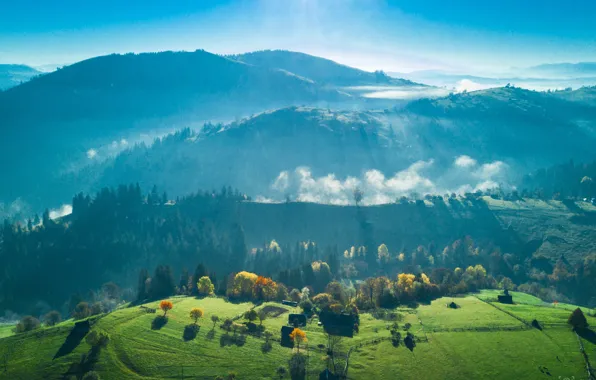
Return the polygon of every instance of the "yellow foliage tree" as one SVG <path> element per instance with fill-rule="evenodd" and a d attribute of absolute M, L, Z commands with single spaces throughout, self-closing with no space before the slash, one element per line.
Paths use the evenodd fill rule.
<path fill-rule="evenodd" d="M 290 333 L 290 337 L 295 344 L 297 348 L 298 353 L 299 352 L 300 344 L 302 343 L 306 343 L 307 341 L 306 333 L 300 329 L 298 328 L 294 328 L 294 330 Z"/>
<path fill-rule="evenodd" d="M 203 309 L 199 308 L 193 308 L 190 312 L 190 317 L 195 320 L 195 324 L 197 324 L 199 317 L 200 319 L 203 315 L 204 314 Z"/>
<path fill-rule="evenodd" d="M 208 295 L 206 296 L 213 294 L 214 290 L 214 286 L 211 280 L 208 276 L 202 276 L 197 283 L 197 289 L 199 293 L 199 294 L 204 295 Z"/>

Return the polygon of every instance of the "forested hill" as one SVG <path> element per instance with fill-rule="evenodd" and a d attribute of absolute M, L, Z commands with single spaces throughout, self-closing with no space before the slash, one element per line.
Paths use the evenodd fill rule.
<path fill-rule="evenodd" d="M 138 186 L 121 186 L 116 189 L 104 189 L 92 198 L 81 194 L 74 198 L 72 215 L 54 221 L 45 213 L 39 226 L 34 220 L 23 226 L 5 222 L 0 235 L 0 262 L 2 270 L 0 308 L 22 312 L 47 305 L 57 309 L 73 294 L 83 295 L 100 287 L 104 282 L 113 281 L 126 288 L 136 286 L 137 275 L 143 268 L 152 272 L 158 265 L 168 265 L 176 276 L 202 262 L 223 287 L 230 273 L 247 269 L 276 279 L 286 271 L 291 271 L 318 260 L 328 262 L 334 277 L 356 280 L 380 274 L 393 277 L 399 272 L 423 272 L 481 264 L 496 278 L 508 277 L 516 284 L 533 285 L 542 292 L 561 292 L 577 301 L 586 302 L 594 295 L 594 287 L 584 287 L 583 273 L 596 273 L 592 268 L 595 230 L 592 224 L 577 224 L 572 217 L 575 211 L 525 201 L 520 204 L 499 203 L 494 208 L 489 197 L 448 198 L 436 197 L 423 201 L 372 207 L 348 207 L 298 203 L 264 204 L 249 202 L 246 196 L 226 188 L 219 192 L 203 192 L 174 201 L 155 189 L 145 197 Z M 547 216 L 551 223 L 536 223 Z"/>
<path fill-rule="evenodd" d="M 209 120 L 230 120 L 257 112 L 296 104 L 328 106 L 342 101 L 351 101 L 351 97 L 286 72 L 246 64 L 202 51 L 113 55 L 97 57 L 71 65 L 0 93 L 0 174 L 5 179 L 11 179 L 0 188 L 0 202 L 11 202 L 19 196 L 30 202 L 38 198 L 40 194 L 33 194 L 40 183 L 44 184 L 45 196 L 39 207 L 54 195 L 57 190 L 52 184 L 60 175 L 82 165 L 87 159 L 86 154 L 90 149 L 127 139 L 138 139 L 144 134 L 156 133 L 161 130 L 171 130 L 176 126 L 194 125 Z"/>
<path fill-rule="evenodd" d="M 357 69 L 334 62 L 334 61 L 298 52 L 279 50 L 267 50 L 229 56 L 239 61 L 244 62 L 258 66 L 284 70 L 312 80 L 318 83 L 335 86 L 357 86 L 370 85 L 409 86 L 421 86 L 419 84 L 403 79 L 389 77 L 381 71 L 377 71 L 373 73 Z"/>
<path fill-rule="evenodd" d="M 410 103 L 400 112 L 412 125 L 416 125 L 418 134 L 431 143 L 449 139 L 450 146 L 461 146 L 462 151 L 473 150 L 479 153 L 476 157 L 495 158 L 512 157 L 514 160 L 522 156 L 527 163 L 533 163 L 535 168 L 563 162 L 573 159 L 581 162 L 595 159 L 593 145 L 596 140 L 596 87 L 579 89 L 574 91 L 548 92 L 540 92 L 511 87 L 492 89 L 451 95 L 441 99 L 422 99 Z M 441 145 L 435 144 L 436 149 L 441 149 Z"/>

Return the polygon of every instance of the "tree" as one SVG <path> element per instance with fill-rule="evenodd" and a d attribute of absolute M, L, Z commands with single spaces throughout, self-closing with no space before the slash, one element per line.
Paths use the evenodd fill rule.
<path fill-rule="evenodd" d="M 149 297 L 149 293 L 148 284 L 150 278 L 149 276 L 149 272 L 145 269 L 141 269 L 139 276 L 137 290 L 137 300 L 141 301 L 146 299 Z"/>
<path fill-rule="evenodd" d="M 252 322 L 258 318 L 258 313 L 253 309 L 252 309 L 244 313 L 244 318 Z"/>
<path fill-rule="evenodd" d="M 298 328 L 294 328 L 294 329 L 290 335 L 291 340 L 293 341 L 297 348 L 297 352 L 299 352 L 301 342 L 302 343 L 306 343 L 307 341 L 306 333 L 300 329 Z"/>
<path fill-rule="evenodd" d="M 164 311 L 164 318 L 169 310 L 173 309 L 173 304 L 171 301 L 167 300 L 162 300 L 164 301 L 161 301 L 159 306 L 162 311 Z"/>
<path fill-rule="evenodd" d="M 199 317 L 200 319 L 203 315 L 204 314 L 203 309 L 199 308 L 193 308 L 190 312 L 190 316 L 195 322 L 194 321 L 195 325 L 197 324 Z"/>
<path fill-rule="evenodd" d="M 83 319 L 91 315 L 91 311 L 88 303 L 86 302 L 79 302 L 76 306 L 73 312 L 73 318 L 76 319 Z"/>
<path fill-rule="evenodd" d="M 363 198 L 363 192 L 359 188 L 355 188 L 353 191 L 353 197 L 355 202 L 357 206 L 359 205 Z"/>
<path fill-rule="evenodd" d="M 106 297 L 113 300 L 118 299 L 120 296 L 120 287 L 116 284 L 113 282 L 108 282 L 102 285 L 102 290 Z"/>
<path fill-rule="evenodd" d="M 213 330 L 220 319 L 217 315 L 213 315 L 211 316 L 211 320 L 213 323 Z"/>
<path fill-rule="evenodd" d="M 378 259 L 380 263 L 387 263 L 389 260 L 390 256 L 389 251 L 387 246 L 384 243 L 379 246 L 377 251 L 378 253 Z"/>
<path fill-rule="evenodd" d="M 44 323 L 48 326 L 53 326 L 61 322 L 62 318 L 61 319 L 61 315 L 57 310 L 53 310 L 49 312 L 44 316 Z"/>
<path fill-rule="evenodd" d="M 16 332 L 19 333 L 30 331 L 34 330 L 40 327 L 40 321 L 36 318 L 32 316 L 25 316 L 18 322 L 15 328 Z"/>
<path fill-rule="evenodd" d="M 166 265 L 160 265 L 156 268 L 154 276 L 151 280 L 150 294 L 152 299 L 157 299 L 169 297 L 175 293 L 175 283 L 171 267 Z"/>
<path fill-rule="evenodd" d="M 262 309 L 258 311 L 257 315 L 260 322 L 260 324 L 261 326 L 263 322 L 267 317 L 267 312 Z"/>
<path fill-rule="evenodd" d="M 583 329 L 588 327 L 587 319 L 586 318 L 584 314 L 580 308 L 576 308 L 569 317 L 568 321 L 569 325 L 570 323 L 574 329 Z"/>
<path fill-rule="evenodd" d="M 203 295 L 207 296 L 213 294 L 214 290 L 214 286 L 211 280 L 208 276 L 202 276 L 197 283 L 197 287 L 199 295 Z"/>

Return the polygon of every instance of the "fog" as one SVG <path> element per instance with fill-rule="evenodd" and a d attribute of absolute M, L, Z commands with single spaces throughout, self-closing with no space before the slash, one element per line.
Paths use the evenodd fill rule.
<path fill-rule="evenodd" d="M 257 201 L 265 202 L 280 201 L 286 197 L 301 202 L 312 202 L 339 205 L 353 204 L 353 193 L 357 188 L 363 192 L 362 205 L 376 205 L 394 202 L 402 196 L 417 198 L 429 194 L 463 193 L 480 190 L 484 191 L 496 188 L 510 189 L 514 187 L 509 183 L 510 171 L 508 165 L 501 161 L 496 161 L 481 163 L 466 154 L 455 158 L 446 168 L 438 165 L 434 160 L 413 162 L 409 167 L 391 174 L 375 169 L 364 171 L 360 176 L 348 176 L 341 178 L 332 173 L 317 177 L 309 167 L 298 167 L 293 170 L 281 171 L 271 184 L 272 197 L 256 197 Z"/>

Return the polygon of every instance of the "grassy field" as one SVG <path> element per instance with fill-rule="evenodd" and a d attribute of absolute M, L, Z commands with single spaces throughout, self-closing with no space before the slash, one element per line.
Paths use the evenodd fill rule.
<path fill-rule="evenodd" d="M 13 325 L 4 324 L 0 324 L 0 338 L 8 337 L 9 336 L 13 335 L 12 329 L 13 330 L 15 326 Z"/>
<path fill-rule="evenodd" d="M 361 314 L 360 332 L 352 338 L 343 338 L 338 350 L 344 354 L 352 348 L 348 378 L 353 379 L 417 379 L 421 378 L 478 379 L 482 378 L 501 379 L 539 379 L 565 377 L 579 379 L 587 377 L 577 338 L 565 322 L 570 312 L 567 307 L 555 308 L 531 296 L 513 291 L 515 306 L 492 303 L 497 292 L 484 291 L 467 297 L 446 297 L 412 309 L 402 308 L 397 310 L 402 316 L 399 326 L 411 323 L 411 330 L 419 340 L 413 352 L 403 346 L 393 347 L 389 339 L 391 321 L 377 319 L 367 313 Z M 235 371 L 240 379 L 277 379 L 275 371 L 278 366 L 286 364 L 293 350 L 279 346 L 280 328 L 287 323 L 288 314 L 296 309 L 275 303 L 266 303 L 256 308 L 275 308 L 280 315 L 263 320 L 263 326 L 275 336 L 271 351 L 263 352 L 263 338 L 248 336 L 243 344 L 230 343 L 228 338 L 235 335 L 213 326 L 210 315 L 217 314 L 221 319 L 236 317 L 255 305 L 248 303 L 231 303 L 219 298 L 173 297 L 174 308 L 168 314 L 168 323 L 158 329 L 151 327 L 156 314 L 145 313 L 140 307 L 124 308 L 99 318 L 92 328 L 110 333 L 110 343 L 101 352 L 93 368 L 105 379 L 209 379 Z M 6 367 L 0 360 L 0 379 L 63 379 L 65 374 L 76 374 L 83 355 L 89 353 L 90 347 L 84 340 L 57 355 L 75 322 L 68 321 L 54 327 L 0 339 L 0 358 L 7 358 Z M 327 366 L 323 347 L 327 339 L 315 319 L 305 327 L 308 339 L 308 372 L 311 379 Z M 202 307 L 206 313 L 199 322 L 200 329 L 194 339 L 186 341 L 183 337 L 184 327 L 192 322 L 188 313 L 192 307 Z M 545 325 L 543 331 L 531 328 L 525 322 L 536 318 Z M 591 360 L 596 346 L 587 341 L 583 341 Z M 458 309 L 447 308 L 446 304 L 453 301 L 460 305 Z M 589 316 L 589 322 L 596 326 L 596 319 Z M 158 301 L 145 306 L 157 307 Z"/>

